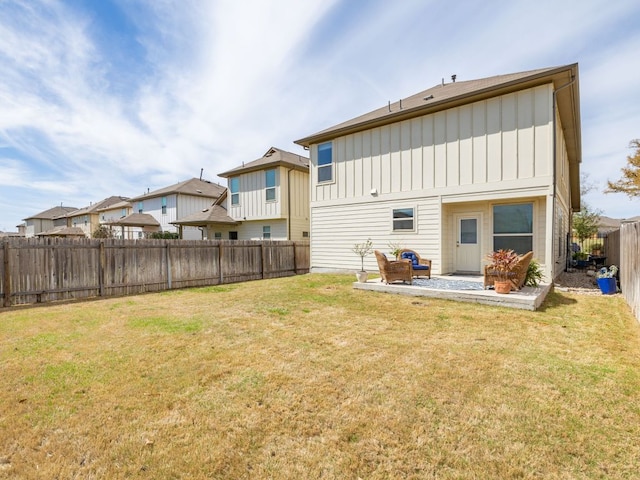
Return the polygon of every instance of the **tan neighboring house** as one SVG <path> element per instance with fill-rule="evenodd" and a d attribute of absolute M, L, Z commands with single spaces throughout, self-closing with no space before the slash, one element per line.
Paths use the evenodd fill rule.
<path fill-rule="evenodd" d="M 179 220 L 177 225 L 197 227 L 203 231 L 203 238 L 214 239 L 258 240 L 298 240 L 307 239 L 309 235 L 309 173 L 308 158 L 273 147 L 270 147 L 262 157 L 218 175 L 228 179 L 228 189 L 219 199 L 206 209 Z"/>
<path fill-rule="evenodd" d="M 160 227 L 159 231 L 164 232 L 177 233 L 181 239 L 196 240 L 202 239 L 202 232 L 196 227 L 187 225 L 183 226 L 176 225 L 177 221 L 190 215 L 210 207 L 220 196 L 224 192 L 225 188 L 215 183 L 197 178 L 188 180 L 135 197 L 130 199 L 134 214 L 145 214 L 154 218 Z"/>
<path fill-rule="evenodd" d="M 354 244 L 372 238 L 374 248 L 389 254 L 392 244 L 416 250 L 422 257 L 433 259 L 433 273 L 481 272 L 487 253 L 499 248 L 512 248 L 521 253 L 531 250 L 543 268 L 548 282 L 565 268 L 572 213 L 580 209 L 579 167 L 581 160 L 580 104 L 577 63 L 468 81 L 443 82 L 429 89 L 296 141 L 310 150 L 311 198 L 311 268 L 315 271 L 340 268 L 359 269 L 359 258 L 350 251 Z M 374 255 L 366 257 L 366 268 L 377 271 Z"/>
<path fill-rule="evenodd" d="M 122 201 L 103 207 L 97 209 L 100 224 L 109 228 L 114 238 L 125 239 L 134 239 L 143 238 L 144 234 L 141 226 L 126 226 L 118 223 L 123 219 L 133 213 L 132 206 L 128 199 L 123 199 Z M 156 221 L 156 224 L 159 228 L 159 224 Z"/>
<path fill-rule="evenodd" d="M 67 227 L 67 220 L 66 215 L 76 210 L 76 207 L 71 207 L 57 206 L 22 220 L 25 222 L 24 231 L 24 236 L 28 238 L 32 238 L 43 232 L 52 230 L 56 227 Z"/>
<path fill-rule="evenodd" d="M 94 232 L 102 225 L 100 211 L 104 209 L 127 200 L 126 197 L 116 196 L 112 196 L 100 201 L 92 204 L 86 207 L 79 209 L 67 214 L 67 226 L 81 230 L 87 238 L 92 238 Z"/>

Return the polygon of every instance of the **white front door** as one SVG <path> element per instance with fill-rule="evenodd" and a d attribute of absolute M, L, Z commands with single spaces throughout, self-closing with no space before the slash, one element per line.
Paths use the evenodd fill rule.
<path fill-rule="evenodd" d="M 481 269 L 480 234 L 480 219 L 479 215 L 456 215 L 456 231 L 455 260 L 455 272 L 480 273 Z"/>

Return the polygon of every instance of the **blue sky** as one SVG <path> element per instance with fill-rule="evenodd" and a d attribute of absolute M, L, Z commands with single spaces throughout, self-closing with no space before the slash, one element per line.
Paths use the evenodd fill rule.
<path fill-rule="evenodd" d="M 640 137 L 640 3 L 635 0 L 600 1 L 578 0 L 490 0 L 483 2 L 472 0 L 341 0 L 1 0 L 0 11 L 0 231 L 14 231 L 22 219 L 57 205 L 84 207 L 112 195 L 133 196 L 197 176 L 225 184 L 216 174 L 260 157 L 272 146 L 303 154 L 294 140 L 433 86 L 455 73 L 459 81 L 579 62 L 580 74 L 583 162 L 581 167 L 596 188 L 584 200 L 610 217 L 625 218 L 640 215 L 640 199 L 631 200 L 621 194 L 602 195 L 607 179 L 617 180 L 626 161 L 629 140 Z"/>

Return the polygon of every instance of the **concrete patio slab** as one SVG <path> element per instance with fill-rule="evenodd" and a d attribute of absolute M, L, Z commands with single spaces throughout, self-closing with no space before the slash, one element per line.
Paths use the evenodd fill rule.
<path fill-rule="evenodd" d="M 552 290 L 553 284 L 542 284 L 538 287 L 523 287 L 520 291 L 507 294 L 498 294 L 493 290 L 465 290 L 437 289 L 426 286 L 410 285 L 398 282 L 387 285 L 378 278 L 364 283 L 353 282 L 353 289 L 373 291 L 403 295 L 444 299 L 527 310 L 534 311 L 540 307 L 547 295 Z M 471 281 L 479 281 L 482 285 L 482 276 L 478 280 L 470 277 L 441 276 L 444 280 L 457 279 Z"/>

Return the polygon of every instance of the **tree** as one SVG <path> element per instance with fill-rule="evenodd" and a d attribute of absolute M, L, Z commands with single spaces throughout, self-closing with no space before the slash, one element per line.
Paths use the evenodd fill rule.
<path fill-rule="evenodd" d="M 96 229 L 92 234 L 93 238 L 112 238 L 114 237 L 113 233 L 111 229 L 104 225 L 102 225 L 97 228 Z"/>
<path fill-rule="evenodd" d="M 582 247 L 584 240 L 593 236 L 598 233 L 599 220 L 600 212 L 596 211 L 592 211 L 588 205 L 583 204 L 579 213 L 573 215 L 573 230 Z"/>
<path fill-rule="evenodd" d="M 634 139 L 629 143 L 629 148 L 635 149 L 634 154 L 627 157 L 627 167 L 622 168 L 622 178 L 616 182 L 607 181 L 607 188 L 604 193 L 625 193 L 631 198 L 640 196 L 640 139 Z"/>

